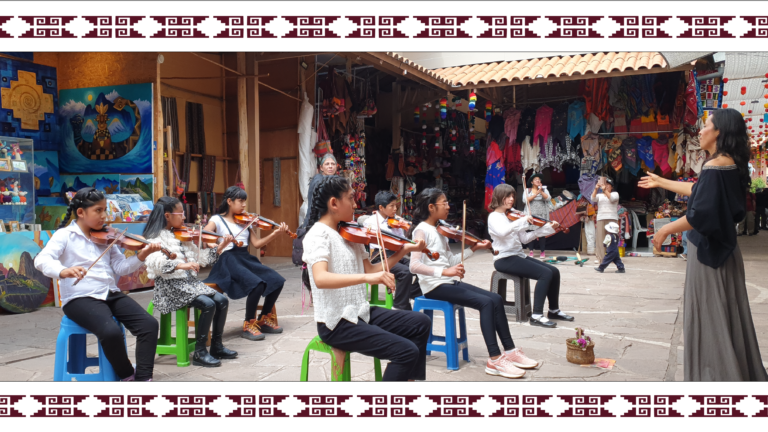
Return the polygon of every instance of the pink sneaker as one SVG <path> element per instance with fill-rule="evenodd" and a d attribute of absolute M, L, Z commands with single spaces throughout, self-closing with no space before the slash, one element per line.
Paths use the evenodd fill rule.
<path fill-rule="evenodd" d="M 529 254 L 529 257 L 533 257 L 534 255 L 534 253 L 532 249 Z"/>
<path fill-rule="evenodd" d="M 515 367 L 523 369 L 532 369 L 540 364 L 536 361 L 527 357 L 520 348 L 516 348 L 510 353 L 505 353 L 504 355 Z"/>
<path fill-rule="evenodd" d="M 544 252 L 541 252 L 540 257 L 540 259 L 545 259 L 546 257 Z"/>
<path fill-rule="evenodd" d="M 507 378 L 520 378 L 525 375 L 525 371 L 517 367 L 503 354 L 496 363 L 492 362 L 490 358 L 488 359 L 485 370 L 488 375 L 497 376 L 501 376 Z"/>

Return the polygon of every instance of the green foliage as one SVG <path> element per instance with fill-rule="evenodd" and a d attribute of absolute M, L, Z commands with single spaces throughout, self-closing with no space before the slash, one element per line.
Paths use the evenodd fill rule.
<path fill-rule="evenodd" d="M 758 189 L 762 189 L 766 188 L 766 184 L 763 178 L 758 177 L 752 180 L 750 190 L 751 193 L 755 193 Z"/>

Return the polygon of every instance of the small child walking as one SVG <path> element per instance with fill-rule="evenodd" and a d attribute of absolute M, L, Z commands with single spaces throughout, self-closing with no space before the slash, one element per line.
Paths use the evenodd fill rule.
<path fill-rule="evenodd" d="M 623 263 L 620 258 L 618 249 L 619 235 L 619 225 L 614 222 L 609 222 L 605 228 L 607 234 L 603 242 L 606 246 L 606 254 L 603 259 L 601 264 L 597 267 L 595 267 L 595 270 L 601 273 L 612 263 L 615 263 L 618 269 L 617 273 L 625 273 L 625 268 Z"/>

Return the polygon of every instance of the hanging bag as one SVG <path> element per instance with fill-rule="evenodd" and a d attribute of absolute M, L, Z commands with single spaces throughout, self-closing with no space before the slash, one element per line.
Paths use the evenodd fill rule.
<path fill-rule="evenodd" d="M 181 198 L 184 194 L 186 189 L 186 182 L 182 181 L 178 173 L 175 162 L 176 161 L 172 161 L 173 169 L 176 181 L 175 189 L 175 193 L 177 198 Z"/>
<path fill-rule="evenodd" d="M 321 119 L 318 126 L 318 135 L 317 133 L 318 140 L 313 150 L 317 157 L 320 157 L 327 153 L 331 152 L 330 140 L 325 126 L 325 122 Z"/>

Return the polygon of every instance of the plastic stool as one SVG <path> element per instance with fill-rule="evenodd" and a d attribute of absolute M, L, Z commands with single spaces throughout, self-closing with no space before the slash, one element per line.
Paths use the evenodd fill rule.
<path fill-rule="evenodd" d="M 383 307 L 387 309 L 392 309 L 393 303 L 393 294 L 389 292 L 386 293 L 385 300 L 380 300 L 378 294 L 378 283 L 370 286 L 370 299 L 369 303 L 374 306 Z M 369 285 L 366 283 L 366 291 L 369 292 Z"/>
<path fill-rule="evenodd" d="M 494 293 L 498 293 L 502 298 L 506 314 L 514 314 L 517 322 L 524 322 L 528 321 L 532 310 L 530 288 L 530 279 L 497 271 L 492 272 L 490 291 Z M 507 280 L 511 280 L 514 285 L 514 295 L 515 301 L 511 302 L 507 300 Z"/>
<path fill-rule="evenodd" d="M 316 351 L 331 354 L 331 381 L 351 381 L 350 353 L 346 352 L 343 364 L 341 366 L 341 374 L 340 378 L 336 372 L 339 369 L 337 365 L 337 359 L 333 352 L 332 347 L 323 342 L 317 335 L 308 345 L 305 350 L 302 362 L 300 381 L 304 382 L 308 381 L 308 375 L 309 357 L 310 351 Z M 382 376 L 380 360 L 374 357 L 375 381 L 382 381 Z"/>
<path fill-rule="evenodd" d="M 465 313 L 463 306 L 453 304 L 445 301 L 433 300 L 420 296 L 415 299 L 414 306 L 414 311 L 423 311 L 433 321 L 433 311 L 443 311 L 445 318 L 445 337 L 434 335 L 431 329 L 428 341 L 426 354 L 429 356 L 431 351 L 446 353 L 448 370 L 459 370 L 459 351 L 462 351 L 464 361 L 469 362 L 467 332 L 466 328 Z M 455 318 L 457 309 L 459 317 L 459 327 L 460 333 L 458 338 L 456 334 L 456 320 Z M 434 344 L 434 342 L 443 342 L 443 344 Z"/>
<path fill-rule="evenodd" d="M 78 381 L 120 381 L 110 363 L 105 357 L 101 343 L 98 343 L 98 357 L 87 357 L 86 346 L 86 335 L 92 333 L 78 325 L 67 317 L 63 316 L 60 325 L 60 330 L 57 338 L 54 371 L 54 381 L 70 381 L 74 379 Z M 86 374 L 85 369 L 94 366 L 98 366 L 98 372 Z M 125 331 L 123 325 L 115 319 L 121 330 L 125 344 Z"/>
<path fill-rule="evenodd" d="M 188 336 L 189 325 L 188 321 L 189 313 L 189 307 L 184 307 L 176 311 L 176 337 L 171 337 L 172 319 L 172 314 L 161 314 L 160 321 L 160 329 L 158 343 L 156 351 L 157 355 L 175 355 L 177 358 L 177 367 L 186 367 L 190 365 L 189 357 L 190 353 L 194 351 L 195 339 Z M 152 316 L 154 309 L 154 305 L 152 300 L 148 307 L 147 312 Z M 197 321 L 200 315 L 200 311 L 195 310 L 195 329 L 197 333 Z M 180 342 L 186 340 L 187 343 Z"/>

